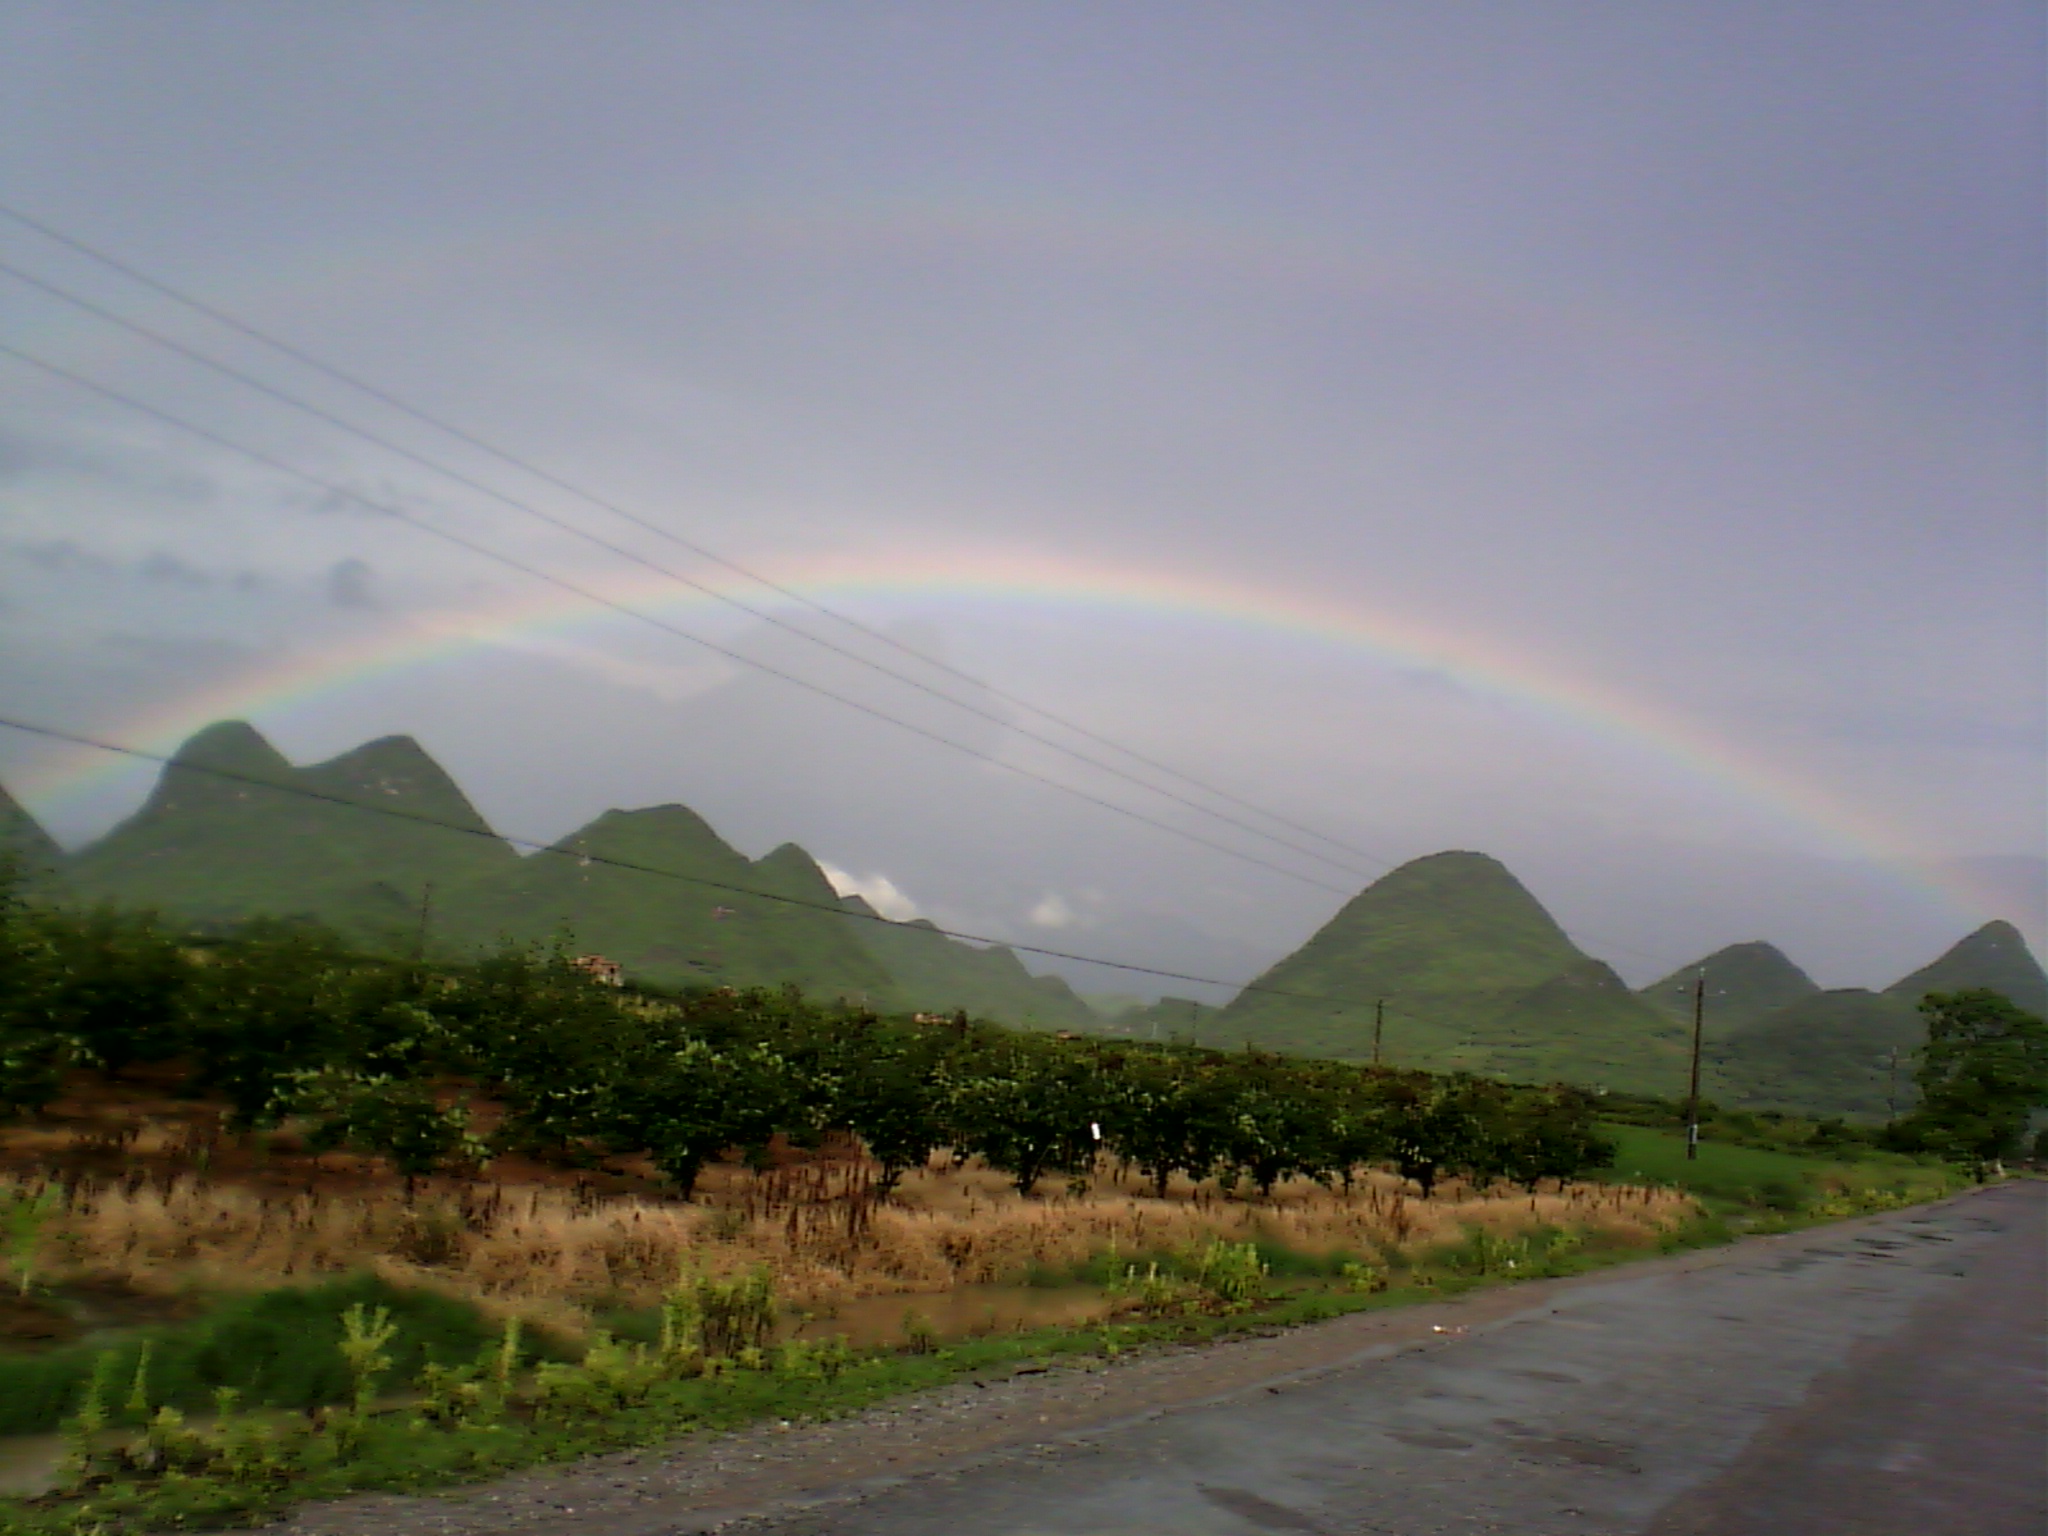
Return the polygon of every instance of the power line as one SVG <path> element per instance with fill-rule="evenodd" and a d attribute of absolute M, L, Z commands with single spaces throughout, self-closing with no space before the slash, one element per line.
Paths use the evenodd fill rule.
<path fill-rule="evenodd" d="M 794 602 L 919 662 L 959 678 L 997 698 L 1224 801 L 1358 857 L 1388 865 L 1383 857 L 1276 813 L 1139 752 L 936 657 L 929 656 L 894 637 L 753 570 L 669 528 L 633 512 L 313 354 L 217 306 L 197 298 L 115 256 L 22 211 L 0 203 L 0 214 L 255 342 L 339 382 L 539 480 L 550 484 Z"/>
<path fill-rule="evenodd" d="M 569 535 L 578 538 L 820 648 L 1092 767 L 1245 833 L 1320 862 L 1358 879 L 1372 879 L 1372 874 L 1242 820 L 1024 726 L 1004 716 L 817 635 L 773 613 L 670 568 L 403 445 L 115 311 L 2 260 L 0 271 L 57 299 L 228 378 L 264 396 L 299 411 Z M 1137 757 L 1107 738 L 1072 725 L 945 664 L 901 645 L 886 635 L 801 597 L 716 555 L 654 523 L 617 508 L 571 486 L 570 490 L 636 525 L 820 611 L 933 666 L 939 667 L 998 696 L 1129 755 Z M 344 375 L 337 375 L 358 389 L 372 388 Z M 1296 828 L 1312 838 L 1334 842 L 1306 828 Z M 1280 822 L 1285 820 L 1250 806 L 1255 813 Z M 443 431 L 454 431 L 425 417 Z M 1159 769 L 1182 778 L 1174 769 Z M 459 434 L 464 441 L 475 441 L 466 434 Z M 524 469 L 524 463 L 507 459 Z"/>
<path fill-rule="evenodd" d="M 399 521 L 450 544 L 759 671 L 958 752 L 1165 833 L 1334 895 L 1347 897 L 1353 893 L 1140 812 L 984 752 L 686 630 L 420 518 L 414 514 L 298 468 L 21 349 L 0 342 L 0 353 L 322 490 Z"/>

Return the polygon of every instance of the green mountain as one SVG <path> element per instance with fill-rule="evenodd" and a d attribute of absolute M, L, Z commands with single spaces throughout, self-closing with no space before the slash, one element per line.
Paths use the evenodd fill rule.
<path fill-rule="evenodd" d="M 455 888 L 517 865 L 514 851 L 495 836 L 444 772 L 408 737 L 386 738 L 305 770 L 295 768 L 249 725 L 230 721 L 205 728 L 179 749 L 141 810 L 63 865 L 64 885 L 78 897 L 160 909 L 194 921 L 217 924 L 257 915 L 317 915 L 361 937 L 382 937 L 415 927 L 425 888 Z M 422 821 L 362 815 L 354 804 L 376 805 Z M 451 821 L 462 831 L 428 824 Z"/>
<path fill-rule="evenodd" d="M 457 887 L 436 901 L 435 933 L 442 943 L 472 949 L 505 937 L 525 939 L 566 933 L 580 950 L 603 954 L 649 980 L 739 987 L 793 984 L 820 997 L 888 996 L 891 981 L 829 909 L 838 899 L 803 850 L 787 846 L 756 863 L 724 842 L 703 819 L 685 807 L 673 804 L 631 811 L 614 810 L 491 879 Z M 778 895 L 814 904 L 810 908 L 772 899 Z"/>
<path fill-rule="evenodd" d="M 1102 1019 L 1058 976 L 1033 976 L 1011 950 L 1003 946 L 976 947 L 948 938 L 927 920 L 896 922 L 880 918 L 863 898 L 855 895 L 838 899 L 844 910 L 857 915 L 843 925 L 893 979 L 895 996 L 904 1009 L 937 1013 L 966 1009 L 970 1014 L 1048 1029 L 1099 1030 Z"/>
<path fill-rule="evenodd" d="M 61 857 L 61 849 L 31 814 L 0 785 L 0 855 L 11 855 L 23 873 L 30 875 L 54 867 Z"/>
<path fill-rule="evenodd" d="M 2019 930 L 2008 922 L 1994 920 L 1964 938 L 1936 960 L 1886 989 L 1886 994 L 1916 1005 L 1926 994 L 1984 987 L 2001 993 L 2022 1009 L 2040 1016 L 2048 1016 L 2048 975 L 2032 954 Z"/>
<path fill-rule="evenodd" d="M 63 891 L 72 898 L 154 908 L 188 921 L 214 926 L 260 915 L 318 917 L 367 942 L 411 944 L 424 935 L 440 951 L 468 952 L 506 938 L 528 940 L 570 935 L 579 950 L 604 954 L 647 980 L 683 984 L 800 987 L 808 993 L 906 1010 L 954 1010 L 1049 1028 L 1087 1028 L 1100 1023 L 1061 978 L 1031 976 L 1010 950 L 957 944 L 927 925 L 866 922 L 839 915 L 840 899 L 809 854 L 789 843 L 755 862 L 723 841 L 703 819 L 679 804 L 607 813 L 544 852 L 523 858 L 495 834 L 448 774 L 410 737 L 387 737 L 309 767 L 294 767 L 250 725 L 227 721 L 199 732 L 177 752 L 142 809 L 100 840 L 67 860 L 11 800 L 0 800 L 0 825 L 57 862 Z"/>
<path fill-rule="evenodd" d="M 1613 971 L 1579 951 L 1535 898 L 1495 859 L 1473 852 L 1448 852 L 1416 860 L 1393 871 L 1353 899 L 1303 947 L 1268 971 L 1223 1010 L 1213 1027 L 1221 1040 L 1352 1059 L 1371 1057 L 1376 1000 L 1386 1003 L 1384 1059 L 1396 1065 L 1468 1070 L 1527 1080 L 1562 1079 L 1648 1092 L 1682 1091 L 1686 1068 L 1685 1031 L 1633 994 Z"/>
<path fill-rule="evenodd" d="M 1965 937 L 1936 960 L 1879 993 L 1852 988 L 1813 994 L 1755 1019 L 1732 1032 L 1711 1053 L 1713 1094 L 1732 1105 L 1875 1117 L 1909 1107 L 1914 1097 L 1911 1056 L 1925 1041 L 1925 1028 L 1916 1006 L 1926 994 L 1986 986 L 2032 1012 L 2048 1011 L 2048 981 L 2016 927 L 1995 921 Z"/>
<path fill-rule="evenodd" d="M 1817 992 L 1748 1025 L 1709 1048 L 1708 1095 L 1732 1107 L 1865 1117 L 1885 1117 L 1892 1097 L 1903 1111 L 1913 1100 L 1911 1052 L 1924 1041 L 1924 1027 L 1913 1006 L 1902 998 L 1856 988 Z"/>
<path fill-rule="evenodd" d="M 1817 984 L 1772 944 L 1755 941 L 1728 946 L 1640 990 L 1637 996 L 1689 1029 L 1692 1022 L 1697 979 L 1704 973 L 1706 983 L 1702 1019 L 1705 1039 L 1720 1039 L 1778 1010 L 1821 992 Z"/>

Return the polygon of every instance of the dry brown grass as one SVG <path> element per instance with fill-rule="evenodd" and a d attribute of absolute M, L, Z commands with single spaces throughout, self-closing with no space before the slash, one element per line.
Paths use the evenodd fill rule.
<path fill-rule="evenodd" d="M 1110 1248 L 1130 1255 L 1259 1237 L 1307 1253 L 1351 1252 L 1409 1259 L 1482 1230 L 1505 1236 L 1547 1225 L 1627 1244 L 1647 1244 L 1695 1210 L 1688 1198 L 1665 1191 L 1584 1184 L 1536 1195 L 1454 1187 L 1422 1202 L 1387 1175 L 1371 1175 L 1348 1197 L 1302 1181 L 1281 1186 L 1270 1200 L 1246 1202 L 1182 1183 L 1162 1201 L 1105 1173 L 1088 1193 L 1021 1200 L 999 1176 L 974 1167 L 913 1173 L 894 1201 L 876 1202 L 865 1165 L 847 1162 L 761 1175 L 715 1169 L 702 1205 L 547 1188 L 479 1185 L 406 1203 L 398 1193 L 273 1194 L 204 1180 L 79 1182 L 48 1227 L 41 1267 L 49 1277 L 93 1274 L 157 1292 L 194 1286 L 239 1289 L 303 1282 L 368 1267 L 399 1283 L 429 1285 L 473 1299 L 488 1309 L 577 1329 L 595 1306 L 646 1306 L 684 1269 L 723 1275 L 767 1264 L 787 1302 L 813 1309 L 868 1296 L 929 1292 L 1013 1278 L 1033 1268 L 1062 1270 Z M 31 1181 L 0 1179 L 1 1200 Z"/>

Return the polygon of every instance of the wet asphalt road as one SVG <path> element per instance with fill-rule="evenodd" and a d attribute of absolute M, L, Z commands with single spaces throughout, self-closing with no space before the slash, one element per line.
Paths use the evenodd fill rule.
<path fill-rule="evenodd" d="M 1708 1265 L 1629 1269 L 1551 1289 L 1528 1309 L 1473 1326 L 1433 1347 L 1391 1346 L 1120 1423 L 812 1495 L 803 1507 L 750 1515 L 730 1507 L 666 1527 L 783 1536 L 1257 1536 L 1267 1533 L 1479 1533 L 1555 1536 L 2039 1536 L 2048 1531 L 2048 1422 L 2044 1422 L 2044 1312 L 2048 1312 L 2048 1183 L 2002 1185 L 1945 1205 L 1743 1246 Z"/>

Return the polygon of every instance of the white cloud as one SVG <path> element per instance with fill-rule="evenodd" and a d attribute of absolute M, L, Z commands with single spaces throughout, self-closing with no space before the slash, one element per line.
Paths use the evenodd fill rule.
<path fill-rule="evenodd" d="M 827 863 L 820 863 L 820 869 L 835 891 L 842 896 L 859 895 L 881 915 L 895 921 L 906 921 L 920 916 L 918 905 L 888 877 L 879 873 L 857 876 Z"/>
<path fill-rule="evenodd" d="M 1028 919 L 1034 926 L 1050 929 L 1064 929 L 1081 921 L 1082 915 L 1074 910 L 1063 897 L 1056 893 L 1047 893 L 1027 914 Z"/>

